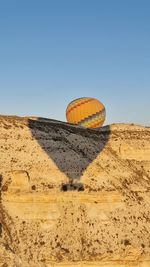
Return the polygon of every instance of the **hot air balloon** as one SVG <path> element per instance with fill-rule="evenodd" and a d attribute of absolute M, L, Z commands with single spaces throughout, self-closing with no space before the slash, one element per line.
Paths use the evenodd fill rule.
<path fill-rule="evenodd" d="M 102 126 L 105 120 L 106 114 L 105 108 L 103 104 L 98 100 L 94 98 L 87 97 L 84 97 L 76 99 L 69 103 L 66 110 L 66 117 L 68 122 L 74 124 L 82 126 L 86 128 L 98 128 Z"/>

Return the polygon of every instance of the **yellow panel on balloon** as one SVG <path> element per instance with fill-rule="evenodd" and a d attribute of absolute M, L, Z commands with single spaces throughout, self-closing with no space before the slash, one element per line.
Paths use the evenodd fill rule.
<path fill-rule="evenodd" d="M 105 108 L 103 104 L 98 100 L 94 98 L 87 97 L 84 97 L 76 99 L 69 103 L 66 110 L 66 117 L 68 122 L 74 124 L 75 124 L 88 128 L 98 128 L 102 126 L 105 120 L 106 114 Z"/>

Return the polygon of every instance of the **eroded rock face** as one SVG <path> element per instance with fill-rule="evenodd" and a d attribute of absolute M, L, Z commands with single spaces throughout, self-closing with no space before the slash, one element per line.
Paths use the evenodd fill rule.
<path fill-rule="evenodd" d="M 70 266 L 83 267 L 87 266 L 100 267 L 150 267 L 150 159 L 150 128 L 140 126 L 119 124 L 104 127 L 99 130 L 84 129 L 56 121 L 39 118 L 28 118 L 8 117 L 0 116 L 0 184 L 1 188 L 0 225 L 0 267 L 37 267 L 61 267 Z"/>

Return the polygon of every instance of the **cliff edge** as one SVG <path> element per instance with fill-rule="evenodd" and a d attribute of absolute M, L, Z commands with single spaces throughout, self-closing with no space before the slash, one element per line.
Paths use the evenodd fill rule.
<path fill-rule="evenodd" d="M 150 128 L 136 125 L 116 124 L 97 129 L 86 129 L 58 121 L 31 117 L 26 118 L 7 116 L 0 116 L 0 199 L 0 267 L 63 267 L 67 266 L 83 267 L 87 266 L 100 267 L 150 267 L 150 261 Z"/>

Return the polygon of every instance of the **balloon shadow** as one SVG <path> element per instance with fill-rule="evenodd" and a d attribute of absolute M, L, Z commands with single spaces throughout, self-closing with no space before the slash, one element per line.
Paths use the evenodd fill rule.
<path fill-rule="evenodd" d="M 110 126 L 105 126 L 98 129 L 89 129 L 63 122 L 39 117 L 40 118 L 28 118 L 28 125 L 34 139 L 36 139 L 38 143 L 41 147 L 53 161 L 56 164 L 60 171 L 67 175 L 68 179 L 68 183 L 62 185 L 61 190 L 66 191 L 72 190 L 83 191 L 85 186 L 80 182 L 80 178 L 89 165 L 94 161 L 104 148 L 109 139 L 110 133 Z"/>

